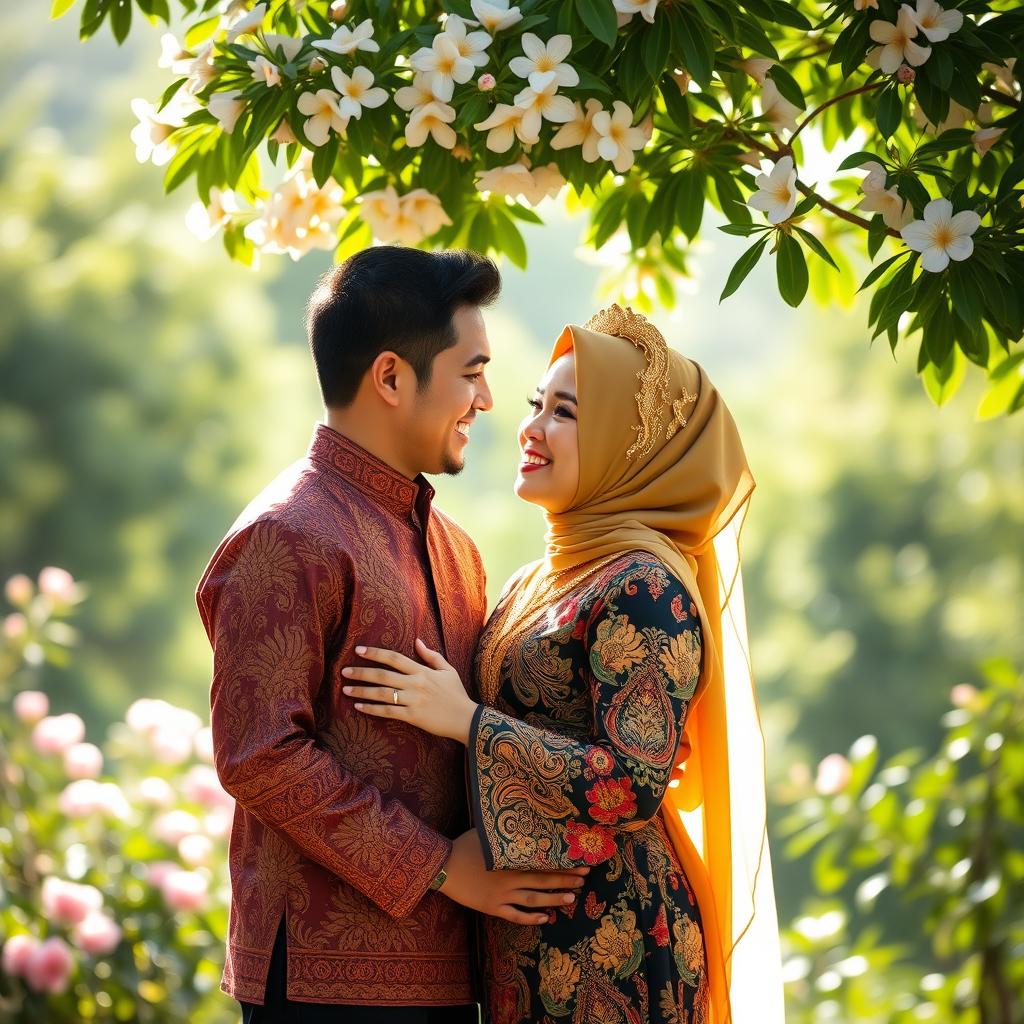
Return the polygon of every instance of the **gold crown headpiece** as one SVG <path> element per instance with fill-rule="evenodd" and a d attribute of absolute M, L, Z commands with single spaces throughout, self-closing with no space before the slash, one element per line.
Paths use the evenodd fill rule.
<path fill-rule="evenodd" d="M 584 326 L 586 329 L 618 337 L 630 342 L 643 352 L 646 362 L 645 368 L 636 373 L 641 389 L 635 394 L 641 423 L 633 427 L 639 436 L 626 452 L 627 461 L 639 454 L 640 459 L 646 457 L 654 447 L 657 427 L 661 420 L 662 410 L 669 409 L 670 415 L 664 439 L 669 441 L 688 421 L 683 411 L 698 400 L 684 387 L 681 398 L 672 400 L 669 393 L 670 355 L 667 343 L 660 331 L 642 315 L 628 307 L 624 309 L 616 304 L 597 312 Z"/>

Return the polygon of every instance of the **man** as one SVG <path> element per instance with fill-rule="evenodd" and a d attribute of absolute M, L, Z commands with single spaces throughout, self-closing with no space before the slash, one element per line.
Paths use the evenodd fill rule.
<path fill-rule="evenodd" d="M 251 503 L 217 549 L 198 587 L 197 602 L 215 653 L 211 697 L 215 763 L 221 782 L 237 801 L 229 852 L 232 895 L 223 990 L 241 1002 L 244 1024 L 282 1021 L 409 1024 L 476 1022 L 469 908 L 528 924 L 571 898 L 581 873 L 488 872 L 467 815 L 463 749 L 401 723 L 361 716 L 342 692 L 342 667 L 357 663 L 356 645 L 391 647 L 413 656 L 416 637 L 443 653 L 467 680 L 485 613 L 484 575 L 478 552 L 463 530 L 431 505 L 433 490 L 421 474 L 460 472 L 474 419 L 493 405 L 483 372 L 491 353 L 481 312 L 500 292 L 500 276 L 492 262 L 475 254 L 381 246 L 363 251 L 324 275 L 309 302 L 307 328 L 326 413 L 305 456 Z"/>

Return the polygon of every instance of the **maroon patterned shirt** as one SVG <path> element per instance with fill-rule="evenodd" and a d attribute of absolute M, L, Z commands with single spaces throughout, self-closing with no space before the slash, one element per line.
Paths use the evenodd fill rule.
<path fill-rule="evenodd" d="M 304 1002 L 406 1006 L 473 1002 L 468 912 L 428 886 L 450 854 L 451 839 L 469 828 L 463 747 L 399 722 L 361 715 L 342 692 L 342 667 L 358 663 L 356 644 L 393 648 L 415 658 L 414 638 L 442 652 L 467 681 L 486 608 L 483 568 L 476 547 L 455 523 L 430 505 L 434 490 L 421 477 L 412 482 L 338 433 L 318 424 L 307 457 L 294 465 L 252 502 L 216 550 L 198 587 L 197 601 L 214 653 L 211 699 L 215 763 L 221 782 L 237 801 L 229 848 L 231 896 L 227 953 L 221 989 L 239 1001 L 261 1004 L 278 924 L 286 916 L 288 998 Z"/>

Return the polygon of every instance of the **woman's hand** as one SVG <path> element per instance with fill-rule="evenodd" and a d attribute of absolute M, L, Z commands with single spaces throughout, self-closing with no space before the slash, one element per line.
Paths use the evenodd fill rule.
<path fill-rule="evenodd" d="M 478 705 L 468 696 L 456 670 L 439 654 L 417 639 L 415 648 L 425 664 L 418 663 L 394 651 L 356 646 L 356 654 L 369 661 L 376 662 L 389 668 L 345 667 L 342 672 L 344 678 L 372 684 L 367 686 L 344 685 L 344 692 L 358 701 L 368 700 L 375 703 L 355 703 L 356 709 L 366 714 L 407 722 L 432 734 L 451 738 L 467 744 L 473 715 Z"/>

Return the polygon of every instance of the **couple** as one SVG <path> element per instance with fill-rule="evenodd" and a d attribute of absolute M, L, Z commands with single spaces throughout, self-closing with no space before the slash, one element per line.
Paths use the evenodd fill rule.
<path fill-rule="evenodd" d="M 307 327 L 326 412 L 306 455 L 252 502 L 215 552 L 197 590 L 198 605 L 215 654 L 211 696 L 215 762 L 221 782 L 237 801 L 230 841 L 231 909 L 222 989 L 241 1003 L 244 1023 L 457 1024 L 483 1019 L 488 1024 L 742 1024 L 783 1020 L 777 929 L 765 824 L 763 743 L 746 655 L 737 551 L 738 525 L 753 485 L 733 419 L 701 367 L 671 350 L 649 321 L 616 305 L 562 332 L 520 427 L 516 494 L 544 510 L 548 528 L 544 557 L 513 576 L 487 619 L 484 569 L 470 538 L 434 504 L 425 474 L 461 472 L 475 418 L 493 405 L 484 372 L 492 354 L 481 310 L 500 293 L 499 271 L 477 253 L 380 246 L 360 252 L 324 275 L 309 302 Z"/>

